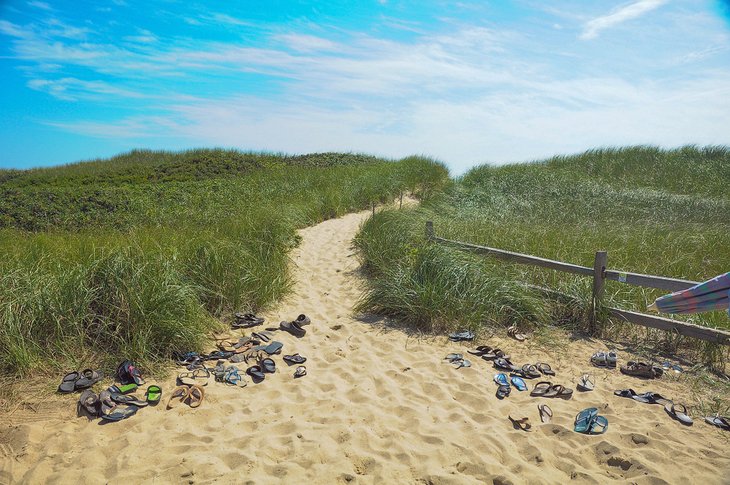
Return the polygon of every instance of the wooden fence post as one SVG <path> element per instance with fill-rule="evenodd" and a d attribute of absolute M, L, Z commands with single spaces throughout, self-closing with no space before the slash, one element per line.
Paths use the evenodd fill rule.
<path fill-rule="evenodd" d="M 434 232 L 433 223 L 432 221 L 426 221 L 426 227 L 425 231 L 426 239 L 430 241 L 431 240 L 433 240 L 434 236 Z"/>
<path fill-rule="evenodd" d="M 607 251 L 599 251 L 595 253 L 594 265 L 593 286 L 590 317 L 590 329 L 592 333 L 596 330 L 597 318 L 597 314 L 601 304 L 604 291 L 605 281 L 605 274 L 607 263 Z"/>

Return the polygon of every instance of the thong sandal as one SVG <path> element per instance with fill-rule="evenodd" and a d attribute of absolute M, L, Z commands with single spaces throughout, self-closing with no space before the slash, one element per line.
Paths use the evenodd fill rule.
<path fill-rule="evenodd" d="M 540 417 L 542 423 L 550 423 L 553 416 L 553 412 L 551 408 L 546 404 L 538 404 L 538 409 Z"/>
<path fill-rule="evenodd" d="M 589 431 L 591 424 L 598 413 L 598 409 L 594 407 L 581 410 L 576 416 L 574 424 L 574 431 L 581 433 L 585 433 Z"/>
<path fill-rule="evenodd" d="M 136 406 L 132 405 L 115 405 L 105 413 L 101 413 L 101 418 L 108 421 L 120 421 L 124 419 L 128 418 L 134 415 L 140 409 Z"/>
<path fill-rule="evenodd" d="M 100 401 L 98 396 L 88 388 L 80 395 L 77 407 L 77 414 L 80 416 L 85 412 L 92 418 L 99 416 Z"/>
<path fill-rule="evenodd" d="M 475 350 L 468 350 L 468 354 L 469 353 L 476 356 L 480 356 L 480 357 L 490 353 L 494 350 L 489 346 L 483 345 L 481 346 L 477 346 Z"/>
<path fill-rule="evenodd" d="M 670 401 L 669 403 L 665 404 L 664 410 L 673 418 L 685 425 L 691 426 L 693 424 L 693 420 L 688 416 L 686 406 L 682 404 L 676 404 Z"/>
<path fill-rule="evenodd" d="M 307 375 L 307 370 L 305 366 L 299 365 L 296 369 L 294 374 L 294 378 L 299 378 L 304 376 Z"/>
<path fill-rule="evenodd" d="M 714 416 L 706 416 L 705 419 L 706 422 L 712 425 L 720 428 L 727 431 L 730 431 L 730 418 L 726 417 L 722 417 L 717 414 Z"/>
<path fill-rule="evenodd" d="M 194 370 L 193 372 L 183 373 L 179 374 L 178 379 L 178 383 L 184 385 L 191 386 L 196 385 L 203 386 L 207 386 L 209 379 L 211 375 L 210 371 L 206 367 Z"/>
<path fill-rule="evenodd" d="M 510 355 L 506 354 L 500 348 L 496 348 L 489 352 L 482 355 L 481 354 L 481 358 L 487 361 L 492 361 L 499 358 L 508 359 L 510 358 Z"/>
<path fill-rule="evenodd" d="M 102 379 L 101 373 L 90 369 L 86 369 L 81 372 L 80 377 L 74 384 L 74 390 L 88 389 L 89 388 Z"/>
<path fill-rule="evenodd" d="M 265 376 L 262 369 L 259 365 L 253 365 L 246 370 L 246 373 L 253 379 L 254 383 L 258 383 L 264 380 Z"/>
<path fill-rule="evenodd" d="M 522 366 L 519 372 L 523 377 L 531 379 L 537 378 L 542 376 L 538 370 L 535 365 L 526 364 Z"/>
<path fill-rule="evenodd" d="M 507 331 L 508 335 L 521 342 L 526 340 L 527 338 L 525 334 L 519 333 L 517 328 L 514 324 L 507 329 Z"/>
<path fill-rule="evenodd" d="M 534 397 L 538 397 L 545 396 L 546 393 L 550 391 L 552 387 L 552 383 L 548 381 L 537 382 L 530 394 L 530 396 Z"/>
<path fill-rule="evenodd" d="M 195 408 L 199 407 L 202 403 L 204 398 L 205 392 L 203 387 L 196 385 L 191 386 L 188 394 L 185 400 L 191 408 Z"/>
<path fill-rule="evenodd" d="M 550 390 L 546 392 L 543 396 L 547 398 L 552 398 L 557 397 L 565 399 L 570 399 L 573 393 L 573 389 L 567 388 L 559 384 L 557 384 L 550 387 Z"/>
<path fill-rule="evenodd" d="M 508 415 L 508 419 L 512 422 L 514 428 L 520 430 L 525 431 L 527 431 L 531 428 L 531 424 L 529 422 L 529 417 L 524 417 L 517 420 Z"/>
<path fill-rule="evenodd" d="M 545 363 L 538 363 L 534 366 L 544 375 L 555 376 L 555 372 L 554 372 L 549 364 Z"/>
<path fill-rule="evenodd" d="M 527 386 L 525 382 L 521 377 L 517 376 L 512 376 L 510 381 L 513 386 L 519 390 L 517 391 L 525 391 L 527 390 Z"/>
<path fill-rule="evenodd" d="M 175 407 L 186 400 L 190 392 L 190 386 L 177 386 L 172 392 L 168 400 L 167 409 L 171 409 Z"/>
<path fill-rule="evenodd" d="M 296 354 L 290 355 L 285 355 L 283 356 L 283 360 L 289 365 L 302 364 L 307 361 L 306 357 L 300 356 L 297 352 Z"/>
<path fill-rule="evenodd" d="M 144 407 L 148 405 L 147 401 L 142 401 L 135 397 L 131 395 L 127 395 L 114 393 L 111 393 L 110 396 L 113 401 L 118 404 L 132 405 L 138 407 Z"/>
<path fill-rule="evenodd" d="M 588 374 L 584 374 L 580 379 L 576 387 L 580 391 L 585 392 L 594 390 L 595 386 L 592 375 Z"/>

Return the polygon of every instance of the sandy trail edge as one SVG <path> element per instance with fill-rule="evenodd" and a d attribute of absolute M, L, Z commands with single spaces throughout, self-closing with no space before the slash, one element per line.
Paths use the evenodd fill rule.
<path fill-rule="evenodd" d="M 516 363 L 548 360 L 559 375 L 552 380 L 571 387 L 585 370 L 596 375 L 597 391 L 577 394 L 569 401 L 532 398 L 516 391 L 503 402 L 494 398 L 493 370 L 488 363 L 473 357 L 473 368 L 456 370 L 440 361 L 447 352 L 467 350 L 442 338 L 416 340 L 397 330 L 388 330 L 352 319 L 352 308 L 363 287 L 351 240 L 368 211 L 331 220 L 301 231 L 302 245 L 293 253 L 297 283 L 294 295 L 266 317 L 272 323 L 304 312 L 313 318 L 305 338 L 298 340 L 287 334 L 277 334 L 286 352 L 307 355 L 309 376 L 294 381 L 293 370 L 276 357 L 278 371 L 260 384 L 237 390 L 211 381 L 204 405 L 195 411 L 184 406 L 168 412 L 162 407 L 144 409 L 126 422 L 102 426 L 74 416 L 70 397 L 67 415 L 0 427 L 0 483 L 305 483 L 564 483 L 572 479 L 579 483 L 631 482 L 636 483 L 727 483 L 730 466 L 727 436 L 699 421 L 690 429 L 671 420 L 660 408 L 612 396 L 613 389 L 632 387 L 638 391 L 654 390 L 668 397 L 682 393 L 675 381 L 644 382 L 584 365 L 593 348 L 583 343 L 571 344 L 570 349 L 549 355 L 513 341 L 494 339 L 489 342 L 510 350 Z M 611 421 L 607 435 L 586 436 L 571 432 L 576 412 L 594 405 Z M 534 426 L 529 433 L 513 430 L 506 416 L 529 416 Z M 540 425 L 536 405 L 547 402 L 556 413 L 552 424 Z M 172 379 L 162 383 L 166 391 L 172 389 Z"/>

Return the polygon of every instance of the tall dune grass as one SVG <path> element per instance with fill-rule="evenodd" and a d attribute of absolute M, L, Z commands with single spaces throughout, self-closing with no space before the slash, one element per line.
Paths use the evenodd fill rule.
<path fill-rule="evenodd" d="M 132 358 L 145 365 L 169 358 L 172 353 L 200 349 L 206 334 L 221 325 L 216 318 L 238 309 L 259 310 L 282 298 L 292 284 L 288 270 L 288 252 L 297 244 L 296 229 L 395 197 L 409 186 L 417 191 L 429 190 L 448 183 L 448 173 L 441 164 L 421 157 L 401 162 L 347 154 L 318 154 L 298 157 L 199 150 L 180 153 L 133 152 L 114 159 L 25 172 L 0 172 L 0 245 L 0 369 L 8 375 L 46 368 L 70 368 L 100 364 L 108 368 L 121 358 Z"/>
<path fill-rule="evenodd" d="M 730 197 L 726 189 L 730 184 L 730 150 L 723 147 L 686 147 L 672 151 L 649 147 L 594 150 L 578 155 L 525 164 L 477 167 L 466 174 L 453 189 L 411 211 L 386 213 L 365 226 L 357 239 L 364 262 L 372 272 L 371 289 L 360 307 L 390 314 L 412 313 L 410 319 L 419 319 L 426 327 L 447 320 L 454 326 L 464 320 L 485 324 L 504 323 L 485 303 L 496 301 L 519 303 L 534 297 L 528 289 L 515 289 L 514 282 L 539 285 L 576 296 L 583 313 L 591 296 L 591 279 L 538 268 L 494 262 L 488 258 L 452 255 L 451 259 L 438 257 L 438 251 L 423 243 L 424 221 L 432 219 L 438 236 L 520 252 L 592 267 L 596 250 L 607 250 L 609 268 L 701 281 L 730 270 Z M 459 258 L 466 258 L 482 273 L 471 284 L 477 294 L 467 297 L 467 291 L 459 292 L 451 301 L 464 301 L 465 317 L 449 310 L 440 294 L 424 297 L 413 282 L 402 275 L 417 272 L 422 260 L 403 257 L 410 252 L 421 254 L 439 268 L 428 275 L 426 287 L 453 287 L 452 278 L 464 263 Z M 528 312 L 507 311 L 507 320 L 529 325 L 559 321 L 584 330 L 587 316 L 574 308 L 543 299 L 542 308 Z M 666 292 L 607 282 L 605 303 L 622 308 L 645 312 L 647 305 Z M 676 349 L 692 340 L 607 320 L 602 328 L 606 332 L 632 331 L 657 347 Z M 730 321 L 724 311 L 677 318 L 712 327 L 730 328 Z M 403 290 L 391 297 L 391 308 L 384 308 L 377 303 L 387 291 L 396 292 L 398 280 Z M 718 355 L 715 346 L 694 346 L 712 360 Z M 469 315 L 476 299 L 485 305 L 478 317 Z M 502 286 L 489 281 L 496 277 Z"/>

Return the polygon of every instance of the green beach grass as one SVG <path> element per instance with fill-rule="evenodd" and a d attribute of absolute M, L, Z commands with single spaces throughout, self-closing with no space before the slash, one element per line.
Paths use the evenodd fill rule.
<path fill-rule="evenodd" d="M 673 150 L 643 147 L 592 150 L 578 155 L 557 157 L 544 161 L 521 164 L 476 167 L 460 178 L 450 190 L 409 211 L 382 211 L 365 225 L 356 240 L 371 284 L 358 309 L 396 317 L 426 329 L 473 328 L 517 324 L 526 328 L 555 324 L 585 331 L 592 280 L 556 271 L 503 263 L 425 242 L 424 222 L 432 219 L 437 236 L 524 253 L 592 267 L 595 251 L 608 250 L 608 266 L 613 269 L 702 281 L 730 270 L 730 194 L 730 150 L 725 147 L 685 147 Z M 605 319 L 600 330 L 605 335 L 629 334 L 655 349 L 693 348 L 705 361 L 716 361 L 724 354 L 720 347 Z M 611 306 L 643 312 L 649 303 L 666 292 L 607 282 L 605 302 Z M 678 318 L 711 327 L 730 328 L 726 312 L 713 312 Z M 533 284 L 576 296 L 578 301 L 554 301 L 520 284 Z"/>
<path fill-rule="evenodd" d="M 448 172 L 441 164 L 420 156 L 392 162 L 364 155 L 328 153 L 297 156 L 248 153 L 226 150 L 194 150 L 183 152 L 135 151 L 112 158 L 45 169 L 0 172 L 0 370 L 10 376 L 46 369 L 55 370 L 97 364 L 109 370 L 124 357 L 148 366 L 169 359 L 173 353 L 200 349 L 208 334 L 222 325 L 218 319 L 237 309 L 259 311 L 283 297 L 291 286 L 287 253 L 298 244 L 296 229 L 392 199 L 406 189 L 429 195 L 448 183 Z"/>

